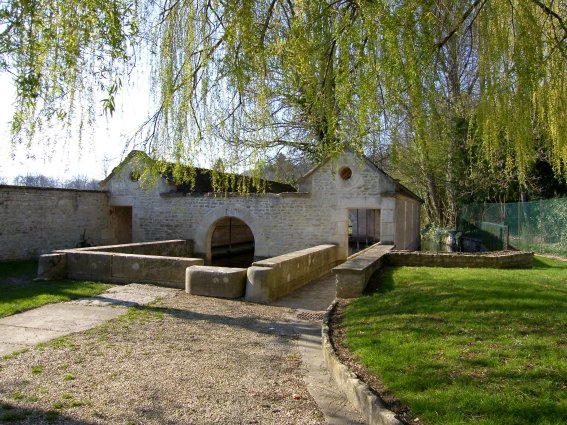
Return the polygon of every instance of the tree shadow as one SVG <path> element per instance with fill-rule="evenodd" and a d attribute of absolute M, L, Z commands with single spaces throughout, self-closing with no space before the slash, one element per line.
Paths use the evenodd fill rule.
<path fill-rule="evenodd" d="M 559 262 L 563 260 L 550 261 L 547 259 L 542 257 L 534 256 L 532 269 L 563 269 L 563 268 L 567 269 L 567 259 L 563 263 Z"/>
<path fill-rule="evenodd" d="M 14 403 L 0 401 L 0 423 L 13 424 L 53 424 L 53 423 L 69 425 L 95 425 L 97 422 L 90 422 L 82 420 L 77 420 L 66 415 L 57 409 L 46 410 L 42 409 L 32 409 L 18 406 Z"/>
<path fill-rule="evenodd" d="M 363 295 L 370 295 L 376 293 L 386 293 L 394 289 L 394 283 L 392 277 L 392 273 L 393 267 L 382 267 L 382 268 L 374 272 L 370 277 L 366 286 L 365 290 L 363 291 Z"/>
<path fill-rule="evenodd" d="M 160 315 L 168 315 L 172 317 L 183 321 L 198 322 L 204 322 L 243 329 L 245 330 L 282 337 L 297 337 L 301 334 L 307 334 L 320 333 L 320 325 L 314 326 L 316 322 L 312 322 L 297 320 L 274 320 L 258 315 L 243 315 L 235 317 L 220 314 L 206 313 L 202 313 L 187 309 L 174 308 L 165 306 L 145 305 L 147 306 L 134 306 L 130 308 L 134 311 Z M 239 300 L 231 300 L 228 302 L 237 302 L 242 303 L 245 301 Z M 283 307 L 273 307 L 276 308 L 285 308 Z"/>

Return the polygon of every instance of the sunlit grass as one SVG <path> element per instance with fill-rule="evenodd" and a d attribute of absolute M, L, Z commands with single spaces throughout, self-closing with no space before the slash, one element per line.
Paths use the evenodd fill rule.
<path fill-rule="evenodd" d="M 400 398 L 424 424 L 566 424 L 567 417 L 567 263 L 536 257 L 534 268 L 530 270 L 457 269 L 404 267 L 384 269 L 377 293 L 356 300 L 347 307 L 345 315 L 346 337 L 345 342 L 352 352 Z"/>
<path fill-rule="evenodd" d="M 111 285 L 88 281 L 55 280 L 51 281 L 34 281 L 37 271 L 37 261 L 21 261 L 19 262 L 8 262 L 0 263 L 0 317 L 3 317 L 51 303 L 66 301 L 77 298 L 96 295 L 111 287 Z"/>

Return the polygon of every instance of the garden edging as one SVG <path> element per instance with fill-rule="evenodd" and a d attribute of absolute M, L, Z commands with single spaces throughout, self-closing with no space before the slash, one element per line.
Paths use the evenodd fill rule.
<path fill-rule="evenodd" d="M 323 356 L 328 369 L 332 377 L 336 383 L 343 391 L 350 403 L 357 408 L 366 419 L 369 425 L 403 425 L 403 422 L 399 421 L 393 412 L 387 409 L 379 398 L 372 392 L 368 386 L 362 381 L 340 361 L 331 343 L 329 332 L 329 325 L 331 316 L 337 304 L 336 299 L 328 308 L 324 316 L 322 328 L 322 344 Z"/>

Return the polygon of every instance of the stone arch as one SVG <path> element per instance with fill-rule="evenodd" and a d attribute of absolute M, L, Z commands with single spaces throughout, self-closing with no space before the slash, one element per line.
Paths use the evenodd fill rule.
<path fill-rule="evenodd" d="M 244 221 L 232 216 L 225 216 L 213 224 L 213 230 L 210 243 L 211 247 L 211 265 L 215 266 L 230 267 L 247 267 L 251 265 L 254 259 L 255 245 L 254 236 L 251 229 Z"/>
<path fill-rule="evenodd" d="M 195 252 L 201 254 L 204 258 L 206 264 L 211 264 L 212 260 L 212 248 L 211 243 L 213 235 L 218 223 L 227 218 L 231 217 L 237 219 L 245 224 L 250 230 L 254 239 L 255 248 L 257 249 L 258 241 L 262 240 L 264 232 L 257 219 L 249 210 L 238 206 L 230 205 L 223 205 L 207 212 L 196 231 L 194 240 L 195 246 Z"/>

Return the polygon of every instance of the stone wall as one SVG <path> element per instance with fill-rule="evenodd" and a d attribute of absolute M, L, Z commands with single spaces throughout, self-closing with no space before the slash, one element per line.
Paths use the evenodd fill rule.
<path fill-rule="evenodd" d="M 533 264 L 533 252 L 508 251 L 483 253 L 439 253 L 408 251 L 390 251 L 393 247 L 376 244 L 357 255 L 351 257 L 346 261 L 333 269 L 336 277 L 337 293 L 337 298 L 355 298 L 362 295 L 373 273 L 385 266 L 403 266 L 461 268 L 493 268 L 502 269 L 531 268 Z"/>
<path fill-rule="evenodd" d="M 500 268 L 504 269 L 525 268 L 531 268 L 533 264 L 533 258 L 534 254 L 531 252 L 509 251 L 480 253 L 440 253 L 392 251 L 386 257 L 386 264 L 393 266 L 441 267 L 454 268 Z"/>
<path fill-rule="evenodd" d="M 349 210 L 375 210 L 380 217 L 379 232 L 381 242 L 395 244 L 398 249 L 414 249 L 419 237 L 419 201 L 397 190 L 398 184 L 368 161 L 351 153 L 344 153 L 334 160 L 325 162 L 302 178 L 299 183 L 299 191 L 294 193 L 239 195 L 189 194 L 179 193 L 163 179 L 158 179 L 155 187 L 145 188 L 132 175 L 134 164 L 127 162 L 103 182 L 105 192 L 31 188 L 0 186 L 0 261 L 35 257 L 54 250 L 78 247 L 84 242 L 90 245 L 105 245 L 175 239 L 190 239 L 194 241 L 194 253 L 209 264 L 212 258 L 211 240 L 218 223 L 226 223 L 226 217 L 235 217 L 248 226 L 253 235 L 255 259 L 269 258 L 316 245 L 333 244 L 338 246 L 338 259 L 345 260 L 348 255 Z"/>
<path fill-rule="evenodd" d="M 292 292 L 311 281 L 328 273 L 339 261 L 337 257 L 337 250 L 335 245 L 321 245 L 289 253 L 253 263 L 247 270 L 246 301 L 261 303 L 269 303 Z"/>
<path fill-rule="evenodd" d="M 345 262 L 332 269 L 336 278 L 336 294 L 337 298 L 355 298 L 361 296 L 369 280 L 373 273 L 382 268 L 386 257 L 394 247 L 391 245 L 376 244 L 352 256 Z"/>
<path fill-rule="evenodd" d="M 55 250 L 75 247 L 83 243 L 83 236 L 90 245 L 114 244 L 114 224 L 109 210 L 108 197 L 105 192 L 6 186 L 0 186 L 0 261 L 4 261 L 37 258 L 42 254 Z"/>

